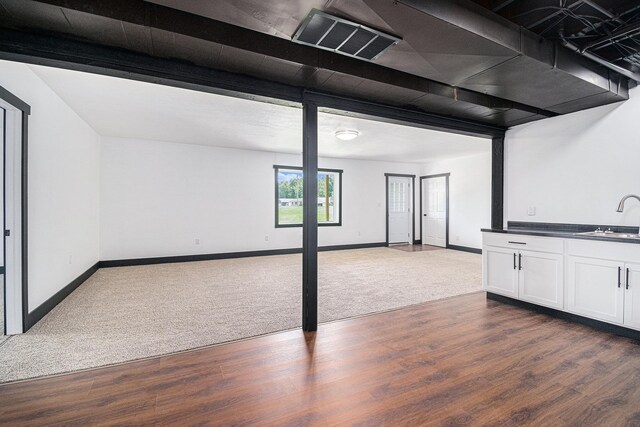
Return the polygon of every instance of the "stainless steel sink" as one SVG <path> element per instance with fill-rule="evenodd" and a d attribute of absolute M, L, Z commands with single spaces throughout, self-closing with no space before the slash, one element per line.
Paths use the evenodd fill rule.
<path fill-rule="evenodd" d="M 591 232 L 574 233 L 575 235 L 582 236 L 598 237 L 607 238 L 613 238 L 634 239 L 640 239 L 640 235 L 638 234 L 625 233 L 609 232 L 599 232 L 595 231 Z"/>

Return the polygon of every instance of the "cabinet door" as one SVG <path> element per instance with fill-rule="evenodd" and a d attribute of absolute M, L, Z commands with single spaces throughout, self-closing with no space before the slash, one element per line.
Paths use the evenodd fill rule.
<path fill-rule="evenodd" d="M 625 298 L 624 324 L 629 327 L 636 329 L 640 329 L 640 264 L 626 264 L 625 269 L 625 281 L 626 285 Z"/>
<path fill-rule="evenodd" d="M 520 251 L 519 270 L 519 278 L 518 282 L 520 299 L 529 302 L 558 309 L 563 309 L 564 275 L 564 259 L 563 255 L 528 251 Z"/>
<path fill-rule="evenodd" d="M 619 284 L 624 282 L 624 264 L 619 262 L 580 257 L 570 256 L 567 259 L 567 309 L 572 312 L 596 319 L 612 323 L 622 324 L 624 319 L 623 313 L 624 303 L 624 288 Z"/>
<path fill-rule="evenodd" d="M 515 298 L 518 298 L 517 276 L 516 257 L 516 252 L 510 249 L 488 246 L 483 247 L 483 289 L 487 291 Z"/>

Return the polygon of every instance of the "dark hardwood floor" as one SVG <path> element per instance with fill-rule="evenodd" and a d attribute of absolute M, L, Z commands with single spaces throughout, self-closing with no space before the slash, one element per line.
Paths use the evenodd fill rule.
<path fill-rule="evenodd" d="M 225 345 L 94 370 L 0 386 L 0 422 L 4 425 L 90 425 L 94 424 L 249 425 L 536 425 L 609 426 L 640 425 L 640 344 L 634 341 L 486 299 L 484 293 L 476 293 L 370 316 L 321 325 L 317 334 L 306 335 L 296 330 Z"/>

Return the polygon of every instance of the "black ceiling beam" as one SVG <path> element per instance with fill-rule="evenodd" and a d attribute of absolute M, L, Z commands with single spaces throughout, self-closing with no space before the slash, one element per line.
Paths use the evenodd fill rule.
<path fill-rule="evenodd" d="M 326 111 L 331 113 L 366 119 L 373 119 L 380 122 L 404 125 L 410 123 L 414 126 L 434 130 L 441 130 L 445 128 L 455 129 L 456 133 L 469 136 L 484 137 L 488 136 L 495 137 L 504 136 L 506 129 L 496 126 L 484 125 L 480 133 L 477 124 L 461 119 L 438 116 L 438 115 L 403 109 L 395 107 L 383 106 L 365 101 L 357 100 L 311 91 L 305 91 L 304 99 L 313 102 L 321 107 L 321 111 Z"/>
<path fill-rule="evenodd" d="M 165 85 L 219 94 L 259 100 L 277 99 L 287 103 L 300 103 L 302 99 L 302 89 L 292 86 L 251 77 L 197 66 L 174 60 L 167 60 L 116 48 L 107 47 L 68 39 L 0 28 L 0 59 L 61 68 Z"/>
<path fill-rule="evenodd" d="M 385 119 L 393 118 L 394 122 L 461 134 L 480 136 L 502 136 L 506 129 L 502 127 L 430 113 L 405 109 L 356 99 L 347 99 L 331 93 L 307 92 L 303 88 L 223 71 L 215 70 L 172 59 L 159 58 L 118 48 L 103 46 L 69 39 L 0 28 L 0 59 L 61 68 L 170 86 L 267 102 L 299 106 L 305 99 L 314 101 L 320 106 L 339 109 L 342 114 L 347 110 Z"/>
<path fill-rule="evenodd" d="M 166 31 L 249 51 L 311 67 L 333 71 L 424 93 L 473 104 L 497 110 L 514 109 L 545 117 L 554 117 L 555 113 L 543 109 L 482 93 L 460 88 L 397 70 L 311 47 L 294 43 L 289 40 L 201 16 L 140 0 L 97 0 L 89 2 L 82 0 L 38 0 L 38 2 L 129 23 Z"/>

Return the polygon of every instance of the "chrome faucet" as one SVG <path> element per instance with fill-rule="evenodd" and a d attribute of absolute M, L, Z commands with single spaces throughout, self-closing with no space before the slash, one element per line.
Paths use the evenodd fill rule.
<path fill-rule="evenodd" d="M 626 200 L 630 198 L 634 198 L 640 201 L 640 196 L 632 194 L 630 194 L 623 197 L 620 202 L 617 209 L 617 212 L 622 213 L 624 209 L 624 207 Z M 639 235 L 640 233 L 640 228 L 639 230 Z"/>
<path fill-rule="evenodd" d="M 632 194 L 631 194 L 624 196 L 620 202 L 617 209 L 617 212 L 622 213 L 624 209 L 624 207 L 626 200 L 630 198 L 634 198 L 640 201 L 640 196 Z"/>

